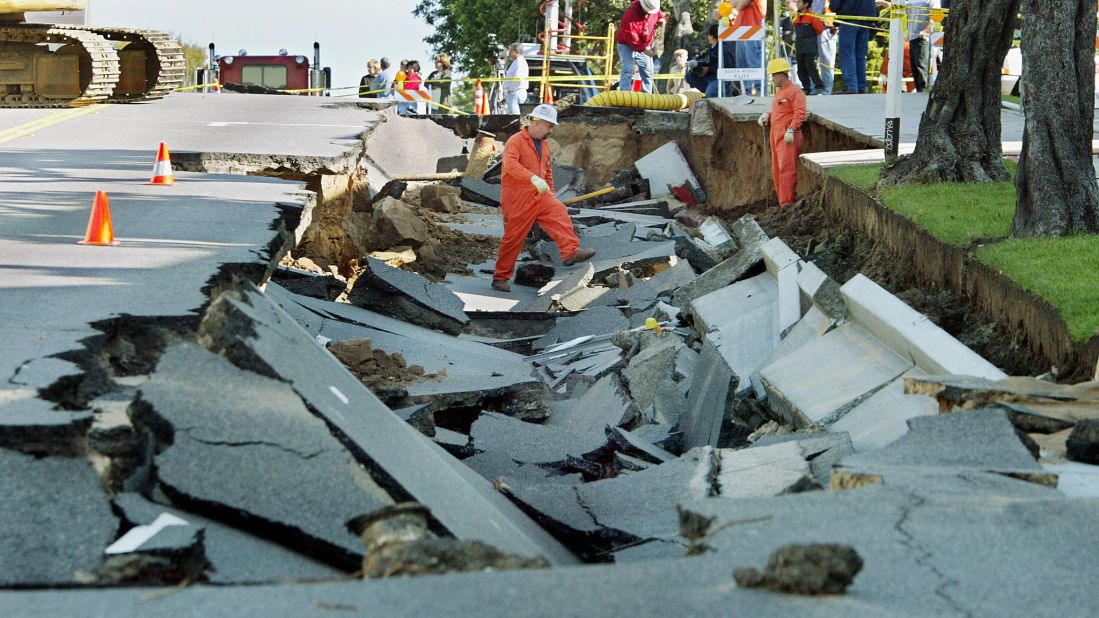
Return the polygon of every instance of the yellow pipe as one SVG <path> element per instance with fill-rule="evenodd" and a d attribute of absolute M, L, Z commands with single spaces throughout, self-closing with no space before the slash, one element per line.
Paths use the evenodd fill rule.
<path fill-rule="evenodd" d="M 615 190 L 615 186 L 607 186 L 599 190 L 575 197 L 561 202 L 565 205 L 570 205 L 607 194 Z"/>
<path fill-rule="evenodd" d="M 585 105 L 597 107 L 619 107 L 645 109 L 664 111 L 676 111 L 686 109 L 696 100 L 703 97 L 702 93 L 696 92 L 691 92 L 683 94 L 658 94 L 617 90 L 601 93 L 590 99 Z"/>

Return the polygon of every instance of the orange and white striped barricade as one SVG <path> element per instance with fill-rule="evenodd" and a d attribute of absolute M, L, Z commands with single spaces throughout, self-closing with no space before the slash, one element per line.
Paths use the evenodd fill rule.
<path fill-rule="evenodd" d="M 766 90 L 766 78 L 765 67 L 767 62 L 766 55 L 766 45 L 762 45 L 766 32 L 763 24 L 751 26 L 739 26 L 733 25 L 719 26 L 718 39 L 719 46 L 717 79 L 721 82 L 728 81 L 741 81 L 741 89 L 744 94 L 743 81 L 760 81 L 762 86 L 761 90 Z M 724 55 L 722 45 L 727 42 L 731 42 L 737 45 L 751 41 L 760 41 L 760 63 L 758 67 L 750 67 L 728 68 L 724 67 Z M 724 91 L 723 83 L 719 88 L 719 97 Z M 738 47 L 738 58 L 740 56 Z"/>
<path fill-rule="evenodd" d="M 417 104 L 417 113 L 422 113 L 419 109 L 419 103 L 425 103 L 428 110 L 433 102 L 428 90 L 415 90 L 399 89 L 394 91 L 397 100 L 401 102 L 413 103 Z"/>

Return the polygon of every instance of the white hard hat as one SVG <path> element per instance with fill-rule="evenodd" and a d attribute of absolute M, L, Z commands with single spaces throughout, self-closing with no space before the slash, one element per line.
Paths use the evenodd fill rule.
<path fill-rule="evenodd" d="M 660 0 L 640 0 L 640 4 L 643 9 L 648 13 L 654 13 L 660 10 Z"/>
<path fill-rule="evenodd" d="M 534 108 L 530 115 L 531 117 L 544 120 L 554 125 L 558 124 L 556 108 L 548 104 L 540 104 Z"/>

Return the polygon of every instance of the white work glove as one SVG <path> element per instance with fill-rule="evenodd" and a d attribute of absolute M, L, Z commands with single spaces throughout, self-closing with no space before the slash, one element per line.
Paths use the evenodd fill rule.
<path fill-rule="evenodd" d="M 784 142 L 787 144 L 793 144 L 795 137 L 795 131 L 793 128 L 789 128 L 786 132 L 784 138 Z"/>
<path fill-rule="evenodd" d="M 762 127 L 765 127 L 769 121 L 769 113 L 762 113 L 757 120 L 757 124 Z"/>
<path fill-rule="evenodd" d="M 537 190 L 539 194 L 543 194 L 549 190 L 549 185 L 540 177 L 534 174 L 531 178 L 531 183 Z"/>

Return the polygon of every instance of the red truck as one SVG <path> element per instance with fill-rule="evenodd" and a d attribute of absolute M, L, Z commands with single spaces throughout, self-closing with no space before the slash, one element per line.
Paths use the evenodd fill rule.
<path fill-rule="evenodd" d="M 236 55 L 218 56 L 215 52 L 215 45 L 210 45 L 210 58 L 216 60 L 216 69 L 212 62 L 205 68 L 200 70 L 199 83 L 210 83 L 216 81 L 224 86 L 230 84 L 259 91 L 316 90 L 300 94 L 315 96 L 326 96 L 330 93 L 326 89 L 331 87 L 331 70 L 327 67 L 320 69 L 320 43 L 314 43 L 314 56 L 312 64 L 305 55 L 291 55 L 284 49 L 277 55 L 250 55 L 243 49 Z M 216 76 L 210 75 L 216 70 Z"/>

